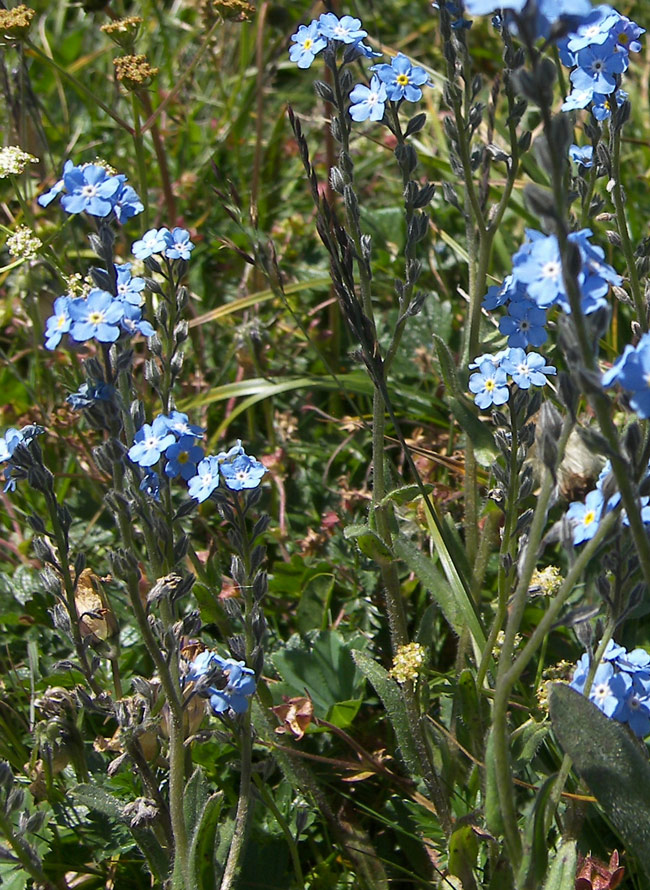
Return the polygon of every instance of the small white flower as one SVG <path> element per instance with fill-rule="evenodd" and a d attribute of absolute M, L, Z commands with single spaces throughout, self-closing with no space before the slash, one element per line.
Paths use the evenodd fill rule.
<path fill-rule="evenodd" d="M 22 173 L 29 163 L 38 163 L 38 158 L 24 151 L 16 146 L 7 146 L 0 148 L 0 178 L 5 178 L 11 175 L 18 175 Z"/>
<path fill-rule="evenodd" d="M 20 225 L 15 232 L 7 238 L 6 245 L 9 253 L 12 257 L 19 258 L 26 260 L 33 259 L 42 245 L 42 241 L 36 236 L 30 228 Z"/>

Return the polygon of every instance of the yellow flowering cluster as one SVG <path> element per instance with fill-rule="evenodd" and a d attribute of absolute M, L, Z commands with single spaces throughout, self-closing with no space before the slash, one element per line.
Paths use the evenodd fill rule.
<path fill-rule="evenodd" d="M 542 711 L 548 711 L 548 699 L 549 685 L 553 682 L 569 682 L 575 667 L 571 662 L 564 660 L 543 670 L 541 683 L 536 691 L 536 696 L 539 707 Z"/>
<path fill-rule="evenodd" d="M 144 20 L 139 16 L 131 16 L 109 22 L 101 26 L 100 30 L 113 40 L 115 44 L 123 48 L 129 48 L 133 46 L 136 40 L 141 25 Z"/>
<path fill-rule="evenodd" d="M 494 658 L 498 659 L 505 640 L 505 630 L 500 630 L 497 635 L 492 652 Z M 514 649 L 516 649 L 520 644 L 522 640 L 522 636 L 516 633 L 514 641 Z"/>
<path fill-rule="evenodd" d="M 0 9 L 0 34 L 6 37 L 20 40 L 26 37 L 30 29 L 32 20 L 36 13 L 33 9 L 22 4 L 12 9 Z"/>
<path fill-rule="evenodd" d="M 558 591 L 563 581 L 563 578 L 559 569 L 556 566 L 550 565 L 541 570 L 535 570 L 532 577 L 529 589 L 531 593 L 547 596 L 552 596 Z"/>
<path fill-rule="evenodd" d="M 390 673 L 398 682 L 403 683 L 410 681 L 414 681 L 418 678 L 420 670 L 425 662 L 426 651 L 425 647 L 418 643 L 413 642 L 408 644 L 400 646 L 395 655 L 392 668 Z"/>
<path fill-rule="evenodd" d="M 255 13 L 255 6 L 247 2 L 247 0 L 203 0 L 201 7 L 201 12 L 204 22 L 208 25 L 213 23 L 216 14 L 225 20 L 243 22 L 250 21 Z"/>
<path fill-rule="evenodd" d="M 136 55 L 126 55 L 113 60 L 117 78 L 127 90 L 136 90 L 142 87 L 149 85 L 153 79 L 158 73 L 159 69 L 151 66 L 145 54 L 138 54 Z"/>

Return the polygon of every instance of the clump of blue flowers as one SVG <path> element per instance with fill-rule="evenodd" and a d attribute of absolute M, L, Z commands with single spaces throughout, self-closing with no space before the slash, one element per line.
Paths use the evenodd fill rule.
<path fill-rule="evenodd" d="M 254 671 L 246 666 L 245 662 L 223 657 L 212 651 L 204 650 L 190 663 L 185 682 L 192 682 L 198 694 L 208 698 L 212 712 L 216 715 L 223 714 L 230 710 L 236 714 L 242 714 L 247 711 L 250 697 L 255 693 L 256 683 Z"/>
<path fill-rule="evenodd" d="M 298 31 L 290 36 L 293 44 L 290 48 L 290 60 L 298 65 L 302 70 L 310 67 L 316 55 L 327 46 L 330 41 L 332 45 L 341 44 L 354 47 L 362 56 L 371 57 L 375 55 L 362 41 L 368 34 L 361 26 L 361 21 L 357 18 L 347 15 L 338 18 L 334 13 L 324 13 L 307 25 L 300 25 Z"/>
<path fill-rule="evenodd" d="M 70 159 L 64 163 L 63 176 L 52 188 L 38 198 L 38 203 L 45 208 L 60 195 L 62 209 L 69 214 L 78 214 L 84 212 L 96 217 L 105 218 L 114 215 L 118 222 L 122 223 L 143 211 L 144 206 L 134 189 L 126 183 L 128 178 L 123 174 L 118 174 L 105 164 L 96 162 L 77 166 Z"/>
<path fill-rule="evenodd" d="M 200 503 L 206 500 L 218 488 L 221 479 L 228 490 L 235 491 L 250 490 L 258 487 L 266 470 L 263 464 L 254 457 L 247 455 L 243 448 L 240 439 L 228 452 L 220 452 L 216 455 L 208 456 L 198 464 L 196 474 L 189 482 L 189 494 Z"/>
<path fill-rule="evenodd" d="M 523 29 L 531 39 L 548 38 L 555 33 L 577 28 L 582 24 L 590 22 L 593 16 L 591 0 L 464 0 L 463 6 L 469 15 L 484 15 L 504 13 L 504 20 L 513 34 Z"/>
<path fill-rule="evenodd" d="M 544 322 L 540 313 L 531 313 L 533 309 L 546 310 L 556 306 L 570 314 L 571 309 L 565 287 L 559 245 L 556 235 L 545 235 L 537 230 L 526 229 L 527 240 L 513 257 L 513 270 L 500 286 L 490 287 L 483 303 L 484 309 L 491 310 L 502 305 L 507 305 L 511 321 L 499 326 L 503 333 L 508 333 L 510 345 L 522 345 L 512 339 L 525 340 L 532 345 L 541 345 L 546 339 L 541 330 Z M 603 249 L 589 241 L 593 233 L 589 228 L 568 234 L 568 239 L 578 247 L 582 264 L 577 280 L 580 290 L 582 312 L 589 314 L 606 305 L 606 296 L 611 285 L 619 287 L 623 280 L 606 261 Z"/>
<path fill-rule="evenodd" d="M 498 406 L 505 404 L 510 396 L 509 379 L 521 389 L 528 389 L 532 386 L 544 386 L 548 381 L 548 375 L 556 375 L 556 367 L 547 364 L 542 356 L 534 352 L 526 353 L 522 347 L 510 347 L 495 354 L 484 354 L 476 358 L 468 367 L 476 372 L 470 376 L 468 385 L 470 390 L 475 396 L 475 402 L 483 411 L 493 405 Z"/>
<path fill-rule="evenodd" d="M 618 506 L 621 500 L 621 494 L 616 490 L 612 490 L 614 484 L 611 463 L 608 459 L 599 475 L 595 489 L 588 493 L 584 502 L 572 502 L 567 510 L 566 517 L 571 526 L 573 544 L 576 546 L 593 538 L 603 517 Z M 650 524 L 650 496 L 640 497 L 639 504 L 641 518 L 644 524 Z M 621 518 L 623 526 L 629 526 L 629 518 L 626 511 L 622 509 Z"/>
<path fill-rule="evenodd" d="M 12 428 L 7 429 L 4 436 L 0 438 L 0 465 L 5 465 L 3 474 L 5 482 L 4 492 L 12 491 L 16 489 L 17 480 L 22 474 L 18 468 L 11 462 L 18 445 L 28 446 L 38 435 L 42 435 L 45 431 L 43 427 L 31 424 L 20 429 Z"/>
<path fill-rule="evenodd" d="M 403 101 L 415 102 L 422 98 L 422 86 L 431 86 L 428 75 L 422 67 L 414 66 L 404 54 L 400 53 L 388 63 L 371 66 L 372 75 L 370 85 L 356 84 L 349 94 L 350 104 L 349 113 L 354 121 L 382 121 L 387 100 L 398 104 Z M 370 58 L 379 57 L 381 53 L 375 53 L 362 42 L 367 33 L 362 27 L 360 19 L 347 15 L 338 18 L 334 13 L 325 13 L 308 25 L 301 25 L 298 30 L 291 38 L 293 44 L 290 48 L 290 59 L 303 69 L 309 68 L 317 54 L 329 45 L 334 49 L 339 45 L 345 46 L 344 64 L 359 56 Z"/>
<path fill-rule="evenodd" d="M 643 334 L 636 346 L 627 345 L 623 353 L 616 361 L 610 370 L 603 375 L 602 382 L 605 387 L 610 387 L 617 384 L 628 394 L 630 406 L 643 419 L 650 417 L 650 334 Z"/>
<path fill-rule="evenodd" d="M 189 260 L 191 253 L 195 246 L 190 239 L 190 233 L 183 228 L 175 227 L 171 231 L 165 227 L 158 229 L 151 229 L 132 245 L 132 253 L 137 259 L 144 260 L 155 255 L 159 255 L 172 260 L 176 259 Z"/>
<path fill-rule="evenodd" d="M 645 738 L 650 732 L 650 654 L 640 647 L 630 651 L 610 640 L 596 671 L 589 693 L 589 699 L 608 717 L 628 725 L 638 738 Z M 570 684 L 576 691 L 583 693 L 591 662 L 588 653 L 584 653 L 577 665 Z"/>
<path fill-rule="evenodd" d="M 564 65 L 572 69 L 570 76 L 572 90 L 562 107 L 566 111 L 590 107 L 592 114 L 596 120 L 602 120 L 610 116 L 613 107 L 620 104 L 627 96 L 620 88 L 621 77 L 629 68 L 630 52 L 640 52 L 641 46 L 639 39 L 645 30 L 610 6 L 601 5 L 595 8 L 590 18 L 559 43 L 560 57 Z"/>
<path fill-rule="evenodd" d="M 114 343 L 122 333 L 129 336 L 139 333 L 146 337 L 152 337 L 155 332 L 150 322 L 143 318 L 144 289 L 145 279 L 131 276 L 131 263 L 115 264 L 114 294 L 102 288 L 92 288 L 86 297 L 60 296 L 54 302 L 54 313 L 46 322 L 45 347 L 53 351 L 59 344 L 64 334 L 69 334 L 72 340 L 79 343 L 94 339 L 101 343 Z"/>
<path fill-rule="evenodd" d="M 232 492 L 257 488 L 267 470 L 262 463 L 246 453 L 240 440 L 230 450 L 207 456 L 197 440 L 205 434 L 201 428 L 189 423 L 187 415 L 174 411 L 169 415 L 159 414 L 150 425 L 146 423 L 136 432 L 133 445 L 128 449 L 128 456 L 132 462 L 147 470 L 140 488 L 157 500 L 160 482 L 157 472 L 153 468 L 164 458 L 164 474 L 170 478 L 180 477 L 187 483 L 190 496 L 200 503 L 208 499 L 221 483 Z"/>

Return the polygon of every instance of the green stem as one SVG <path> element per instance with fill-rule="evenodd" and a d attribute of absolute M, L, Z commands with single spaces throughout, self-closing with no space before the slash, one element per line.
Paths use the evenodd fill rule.
<path fill-rule="evenodd" d="M 151 136 L 161 178 L 161 182 L 165 203 L 168 225 L 172 226 L 176 224 L 177 217 L 176 204 L 165 148 L 158 124 L 154 122 L 151 126 Z M 151 116 L 153 112 L 152 104 L 149 94 L 145 89 L 136 94 L 146 113 Z M 144 129 L 139 127 L 139 137 L 143 137 Z M 143 196 L 143 202 L 147 209 L 147 204 Z"/>
<path fill-rule="evenodd" d="M 143 228 L 148 229 L 149 225 L 148 177 L 146 160 L 144 149 L 144 143 L 137 97 L 135 93 L 131 93 L 131 104 L 134 126 L 131 132 L 133 137 L 138 175 L 139 193 L 144 206 Z"/>
<path fill-rule="evenodd" d="M 495 768 L 500 805 L 506 841 L 514 872 L 517 873 L 521 862 L 522 848 L 518 825 L 509 755 L 507 715 L 509 697 L 512 687 L 510 676 L 516 635 L 519 630 L 526 605 L 530 580 L 536 566 L 539 548 L 546 524 L 548 507 L 555 482 L 549 470 L 545 469 L 542 485 L 530 528 L 524 561 L 520 571 L 518 583 L 512 599 L 498 666 L 492 718 Z M 569 416 L 564 422 L 558 445 L 558 462 L 561 461 L 573 424 Z"/>
<path fill-rule="evenodd" d="M 75 596 L 76 588 L 76 581 L 73 581 L 69 565 L 70 557 L 67 536 L 60 522 L 57 507 L 57 502 L 53 489 L 44 492 L 48 511 L 57 547 L 59 566 L 62 578 L 64 599 L 69 618 L 74 645 L 81 669 L 90 687 L 96 695 L 103 693 L 102 685 L 96 681 L 92 675 L 80 629 Z"/>
<path fill-rule="evenodd" d="M 648 332 L 648 312 L 642 292 L 634 256 L 625 212 L 623 187 L 621 181 L 620 155 L 621 141 L 621 128 L 617 127 L 611 133 L 611 147 L 612 169 L 614 186 L 612 192 L 616 215 L 618 233 L 621 239 L 621 244 L 628 271 L 630 286 L 636 310 L 638 322 L 644 332 Z"/>
<path fill-rule="evenodd" d="M 267 785 L 263 780 L 259 774 L 255 773 L 252 777 L 257 789 L 265 804 L 272 813 L 283 834 L 288 847 L 292 861 L 297 886 L 300 890 L 304 890 L 304 879 L 297 845 L 290 827 L 276 805 L 272 795 L 268 790 Z"/>

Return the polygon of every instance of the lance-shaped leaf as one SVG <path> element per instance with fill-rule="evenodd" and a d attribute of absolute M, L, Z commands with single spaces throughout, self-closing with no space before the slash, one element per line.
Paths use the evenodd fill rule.
<path fill-rule="evenodd" d="M 638 745 L 623 725 L 607 717 L 589 700 L 565 684 L 553 684 L 550 698 L 550 712 L 554 730 L 563 749 L 573 760 L 575 770 L 586 783 L 611 821 L 650 879 L 650 766 L 645 752 Z"/>

